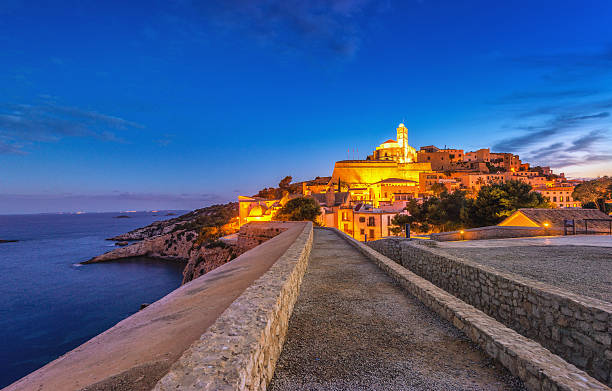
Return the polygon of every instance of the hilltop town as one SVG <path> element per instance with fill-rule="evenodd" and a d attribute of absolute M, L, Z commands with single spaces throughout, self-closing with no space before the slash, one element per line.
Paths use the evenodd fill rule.
<path fill-rule="evenodd" d="M 406 208 L 411 201 L 421 202 L 428 197 L 445 192 L 464 191 L 467 197 L 475 198 L 483 186 L 517 181 L 530 185 L 533 191 L 542 195 L 550 207 L 565 208 L 579 208 L 582 204 L 572 197 L 575 187 L 583 181 L 565 178 L 564 173 L 556 174 L 548 167 L 532 166 L 527 162 L 522 162 L 519 156 L 511 153 L 493 153 L 488 148 L 467 152 L 462 149 L 446 148 L 442 149 L 432 145 L 424 146 L 417 150 L 408 144 L 408 129 L 402 122 L 397 128 L 396 139 L 389 139 L 381 144 L 364 160 L 344 160 L 336 162 L 331 176 L 289 185 L 286 179 L 277 189 L 266 189 L 255 196 L 239 196 L 239 226 L 256 221 L 270 221 L 282 206 L 293 197 L 306 196 L 314 198 L 322 208 L 318 221 L 324 226 L 337 228 L 359 240 L 369 239 L 374 240 L 393 234 L 393 218 L 398 214 L 407 214 Z"/>

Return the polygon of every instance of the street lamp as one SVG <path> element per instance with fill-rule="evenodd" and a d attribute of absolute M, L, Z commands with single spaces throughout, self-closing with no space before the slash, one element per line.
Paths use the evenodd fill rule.
<path fill-rule="evenodd" d="M 461 240 L 464 240 L 464 232 L 465 234 L 464 230 L 460 230 L 461 238 Z"/>

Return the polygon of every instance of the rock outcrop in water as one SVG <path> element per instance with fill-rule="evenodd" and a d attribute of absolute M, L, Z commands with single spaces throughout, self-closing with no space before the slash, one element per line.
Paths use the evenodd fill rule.
<path fill-rule="evenodd" d="M 245 225 L 239 230 L 237 242 L 233 243 L 218 240 L 218 235 L 228 233 L 226 227 L 237 213 L 237 203 L 231 203 L 196 210 L 171 220 L 156 222 L 152 224 L 112 238 L 113 240 L 128 241 L 140 240 L 138 242 L 113 250 L 84 262 L 84 264 L 104 262 L 127 258 L 143 256 L 187 263 L 183 272 L 183 284 L 192 280 L 230 261 L 245 252 L 283 232 L 288 228 L 287 223 L 253 223 Z"/>
<path fill-rule="evenodd" d="M 125 258 L 144 256 L 168 260 L 184 262 L 190 258 L 191 251 L 198 233 L 194 231 L 178 231 L 171 233 L 157 236 L 123 247 L 113 250 L 84 262 L 84 264 L 110 261 Z"/>

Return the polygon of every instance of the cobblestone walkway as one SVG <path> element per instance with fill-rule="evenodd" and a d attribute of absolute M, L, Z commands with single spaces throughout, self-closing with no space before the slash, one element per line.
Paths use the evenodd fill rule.
<path fill-rule="evenodd" d="M 314 245 L 299 297 L 290 321 L 288 335 L 269 389 L 274 391 L 283 390 L 524 390 L 522 383 L 497 364 L 492 362 L 458 330 L 422 305 L 418 300 L 406 293 L 370 261 L 331 230 L 315 229 Z"/>

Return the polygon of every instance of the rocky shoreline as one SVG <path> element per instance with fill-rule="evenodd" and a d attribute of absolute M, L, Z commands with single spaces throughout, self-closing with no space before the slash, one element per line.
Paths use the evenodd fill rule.
<path fill-rule="evenodd" d="M 155 222 L 147 226 L 107 239 L 117 241 L 118 248 L 85 261 L 81 264 L 106 262 L 142 256 L 176 262 L 185 262 L 182 285 L 230 261 L 243 253 L 286 230 L 286 223 L 258 224 L 247 224 L 239 230 L 237 242 L 229 243 L 215 239 L 204 240 L 203 234 L 209 226 L 200 227 L 197 223 L 203 214 L 208 219 L 214 211 L 212 207 L 196 210 L 173 219 Z M 234 204 L 227 204 L 218 207 L 225 208 L 232 208 Z"/>

